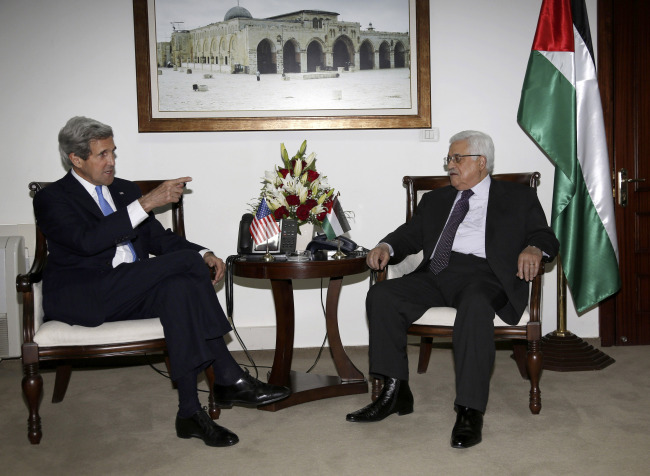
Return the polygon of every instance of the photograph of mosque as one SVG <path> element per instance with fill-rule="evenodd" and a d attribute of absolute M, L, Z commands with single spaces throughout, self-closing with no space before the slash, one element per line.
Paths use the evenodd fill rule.
<path fill-rule="evenodd" d="M 335 11 L 316 9 L 291 10 L 296 2 L 286 1 L 287 12 L 259 18 L 241 2 L 227 7 L 227 2 L 216 2 L 224 6 L 223 19 L 184 30 L 183 11 L 178 9 L 177 17 L 168 18 L 166 31 L 156 31 L 157 93 L 160 111 L 308 110 L 404 109 L 412 108 L 411 53 L 411 38 L 409 32 L 381 31 L 369 23 L 362 27 L 360 22 L 341 18 L 341 14 Z M 409 0 L 389 0 L 400 7 L 408 18 Z"/>

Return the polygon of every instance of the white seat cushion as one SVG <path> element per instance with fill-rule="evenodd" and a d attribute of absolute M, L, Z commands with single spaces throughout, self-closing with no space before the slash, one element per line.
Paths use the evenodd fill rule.
<path fill-rule="evenodd" d="M 48 321 L 42 324 L 35 335 L 34 340 L 40 347 L 112 344 L 134 342 L 146 340 L 159 339 L 164 337 L 163 329 L 159 318 L 148 319 L 108 322 L 96 327 L 73 326 L 59 321 Z"/>
<path fill-rule="evenodd" d="M 456 309 L 448 307 L 439 307 L 437 308 L 431 308 L 424 313 L 414 324 L 421 325 L 427 325 L 446 326 L 453 327 L 456 315 Z M 407 256 L 404 260 L 396 264 L 388 266 L 387 271 L 387 279 L 392 279 L 400 277 L 413 271 L 422 260 L 423 254 L 421 250 L 419 253 Z M 527 309 L 522 316 L 521 321 L 516 325 L 522 326 L 528 323 L 531 318 Z M 494 323 L 495 327 L 506 327 L 511 325 L 502 321 L 495 313 Z"/>
<path fill-rule="evenodd" d="M 446 326 L 453 327 L 456 315 L 456 309 L 448 307 L 429 308 L 414 324 L 419 325 L 425 325 Z M 520 326 L 526 325 L 530 319 L 529 311 L 525 310 L 520 321 L 517 325 Z M 494 323 L 495 327 L 506 327 L 511 325 L 502 321 L 495 313 Z"/>
<path fill-rule="evenodd" d="M 117 344 L 164 338 L 164 332 L 159 318 L 144 319 L 124 321 L 108 322 L 96 327 L 73 326 L 59 321 L 51 321 L 43 322 L 42 297 L 42 284 L 37 282 L 34 286 L 34 298 L 36 329 L 34 340 L 40 347 L 75 346 L 88 345 Z"/>

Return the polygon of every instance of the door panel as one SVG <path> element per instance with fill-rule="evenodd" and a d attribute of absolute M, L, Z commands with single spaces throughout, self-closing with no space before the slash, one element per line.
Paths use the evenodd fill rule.
<path fill-rule="evenodd" d="M 650 30 L 644 24 L 650 16 L 650 2 L 643 0 L 598 0 L 598 36 L 599 76 L 610 155 L 613 165 L 614 179 L 622 171 L 627 173 L 628 200 L 625 206 L 620 205 L 621 190 L 616 186 L 616 215 L 622 288 L 618 294 L 600 307 L 600 332 L 603 345 L 619 345 L 650 344 L 650 118 Z"/>

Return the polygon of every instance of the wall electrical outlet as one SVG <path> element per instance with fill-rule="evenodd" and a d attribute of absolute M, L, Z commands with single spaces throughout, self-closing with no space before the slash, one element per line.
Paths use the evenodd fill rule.
<path fill-rule="evenodd" d="M 429 141 L 438 142 L 439 140 L 439 128 L 431 128 L 433 129 L 423 130 L 421 132 L 421 141 Z"/>

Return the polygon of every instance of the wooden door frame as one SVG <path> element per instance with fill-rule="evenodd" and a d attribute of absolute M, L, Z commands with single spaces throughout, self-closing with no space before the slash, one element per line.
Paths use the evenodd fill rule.
<path fill-rule="evenodd" d="M 614 99 L 613 38 L 612 14 L 613 0 L 597 0 L 597 73 L 602 104 L 610 165 L 610 171 L 616 171 L 613 137 Z M 616 344 L 616 313 L 617 309 L 616 298 L 618 293 L 599 303 L 599 333 L 602 346 L 611 346 Z"/>

